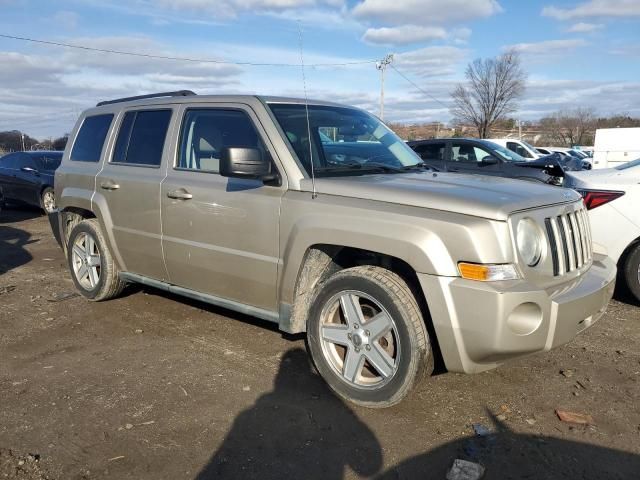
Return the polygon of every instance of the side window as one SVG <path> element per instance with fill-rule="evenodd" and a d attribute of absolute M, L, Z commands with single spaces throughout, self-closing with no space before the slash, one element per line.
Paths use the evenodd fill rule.
<path fill-rule="evenodd" d="M 416 153 L 418 153 L 421 158 L 426 161 L 444 161 L 444 155 L 446 143 L 433 143 L 431 144 L 416 145 L 415 149 Z"/>
<path fill-rule="evenodd" d="M 513 151 L 519 155 L 526 158 L 532 158 L 532 156 L 528 150 L 527 150 L 521 145 L 515 142 L 507 142 L 507 148 L 512 151 Z"/>
<path fill-rule="evenodd" d="M 119 131 L 115 146 L 112 162 L 135 165 L 160 166 L 166 136 L 172 112 L 171 110 L 141 110 L 126 112 Z"/>
<path fill-rule="evenodd" d="M 483 161 L 485 157 L 491 156 L 491 153 L 483 149 L 478 147 L 474 147 L 474 151 L 476 160 L 477 162 L 481 162 Z"/>
<path fill-rule="evenodd" d="M 452 162 L 470 163 L 475 164 L 477 163 L 475 149 L 472 145 L 464 144 L 455 144 L 455 142 L 452 146 Z"/>
<path fill-rule="evenodd" d="M 175 168 L 218 173 L 219 169 L 220 153 L 224 147 L 239 147 L 256 148 L 266 151 L 264 146 L 250 118 L 245 112 L 238 110 L 212 109 L 188 109 L 185 113 L 181 129 L 179 152 Z"/>
<path fill-rule="evenodd" d="M 0 167 L 10 169 L 15 169 L 19 168 L 19 158 L 20 154 L 16 153 L 12 153 L 14 154 L 9 154 L 5 156 L 0 159 Z"/>
<path fill-rule="evenodd" d="M 86 117 L 77 135 L 71 152 L 70 159 L 74 161 L 95 162 L 99 161 L 104 142 L 113 118 L 113 114 L 103 114 L 94 116 Z"/>

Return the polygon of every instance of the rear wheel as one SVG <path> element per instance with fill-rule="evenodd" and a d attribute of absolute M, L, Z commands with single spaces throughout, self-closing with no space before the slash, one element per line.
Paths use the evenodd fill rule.
<path fill-rule="evenodd" d="M 55 212 L 56 210 L 55 197 L 53 188 L 47 186 L 43 191 L 41 195 L 41 207 L 45 212 L 46 214 L 50 214 Z"/>
<path fill-rule="evenodd" d="M 408 285 L 397 275 L 383 268 L 372 266 L 360 266 L 343 270 L 335 274 L 324 283 L 311 307 L 307 328 L 307 346 L 315 366 L 334 392 L 346 400 L 369 407 L 387 407 L 399 403 L 426 372 L 430 373 L 434 367 L 427 333 L 419 307 Z"/>
<path fill-rule="evenodd" d="M 69 266 L 72 278 L 77 288 L 83 296 L 95 301 L 107 300 L 118 295 L 126 284 L 119 278 L 117 268 L 106 243 L 98 223 L 95 219 L 88 219 L 80 222 L 74 226 L 69 237 L 67 252 Z"/>
<path fill-rule="evenodd" d="M 629 291 L 640 303 L 640 245 L 636 245 L 627 255 L 623 270 L 624 280 Z"/>

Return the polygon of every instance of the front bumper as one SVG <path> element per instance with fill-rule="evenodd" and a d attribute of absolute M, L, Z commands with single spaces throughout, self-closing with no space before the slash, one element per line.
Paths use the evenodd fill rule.
<path fill-rule="evenodd" d="M 449 371 L 473 373 L 491 369 L 510 359 L 537 352 L 549 350 L 572 340 L 579 333 L 594 324 L 603 314 L 614 290 L 616 273 L 615 263 L 608 257 L 594 254 L 593 265 L 583 275 L 572 281 L 548 290 L 537 289 L 524 281 L 480 282 L 454 277 L 445 277 L 422 274 L 418 276 L 428 304 L 442 355 Z"/>

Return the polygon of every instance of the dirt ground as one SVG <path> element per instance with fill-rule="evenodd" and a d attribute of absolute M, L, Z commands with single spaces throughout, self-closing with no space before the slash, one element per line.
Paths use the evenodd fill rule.
<path fill-rule="evenodd" d="M 400 405 L 387 410 L 370 410 L 346 404 L 332 395 L 307 363 L 303 338 L 284 336 L 272 326 L 251 318 L 147 288 L 129 288 L 121 299 L 93 304 L 75 294 L 63 256 L 52 236 L 48 222 L 37 210 L 14 208 L 0 212 L 0 479 L 202 479 L 227 478 L 298 479 L 384 478 L 393 479 L 444 479 L 454 459 L 463 458 L 486 466 L 485 478 L 553 479 L 557 478 L 622 479 L 640 478 L 640 307 L 613 300 L 605 317 L 573 342 L 555 351 L 514 361 L 493 371 L 471 376 L 445 373 L 433 377 Z M 590 414 L 595 424 L 584 426 L 559 421 L 555 409 Z"/>

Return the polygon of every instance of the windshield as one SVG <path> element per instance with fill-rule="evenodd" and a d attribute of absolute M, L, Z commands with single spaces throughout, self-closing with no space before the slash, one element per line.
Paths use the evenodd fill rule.
<path fill-rule="evenodd" d="M 521 140 L 519 141 L 533 152 L 536 152 L 537 148 L 533 146 L 527 142 L 523 140 Z"/>
<path fill-rule="evenodd" d="M 624 164 L 613 167 L 618 170 L 623 170 L 634 167 L 639 166 L 640 166 L 640 158 L 638 158 L 638 159 L 624 163 Z"/>
<path fill-rule="evenodd" d="M 578 158 L 586 158 L 586 154 L 585 154 L 582 152 L 575 150 L 571 149 L 573 150 L 569 150 L 569 154 Z"/>
<path fill-rule="evenodd" d="M 58 154 L 48 154 L 34 157 L 39 170 L 46 170 L 53 171 L 57 169 L 60 165 L 62 158 L 62 153 Z"/>
<path fill-rule="evenodd" d="M 484 140 L 480 142 L 482 143 L 491 149 L 500 156 L 503 160 L 507 161 L 518 162 L 523 162 L 527 161 L 527 159 L 512 151 L 502 146 L 495 143 L 488 141 Z"/>
<path fill-rule="evenodd" d="M 308 125 L 306 112 L 307 108 L 304 104 L 269 104 L 270 107 L 307 174 L 310 175 L 312 158 L 315 176 L 329 176 L 371 173 L 393 173 L 423 165 L 421 158 L 395 134 L 375 117 L 357 109 L 345 107 L 308 105 Z M 311 142 L 309 142 L 309 129 L 311 134 Z"/>

